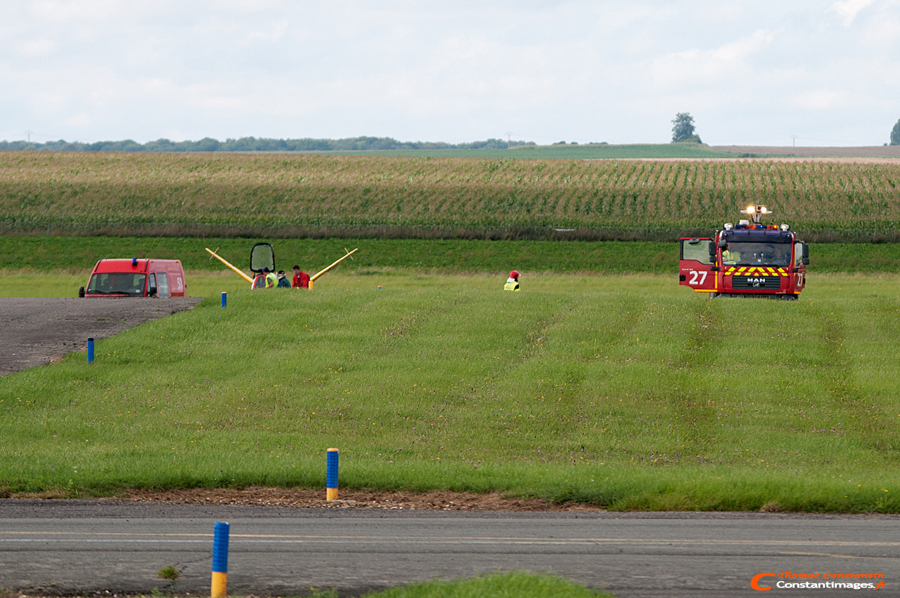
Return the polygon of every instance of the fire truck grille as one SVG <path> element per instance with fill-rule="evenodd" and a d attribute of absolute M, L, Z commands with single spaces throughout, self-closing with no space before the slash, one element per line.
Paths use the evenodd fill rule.
<path fill-rule="evenodd" d="M 780 290 L 781 279 L 778 275 L 770 276 L 765 276 L 756 275 L 752 276 L 732 276 L 732 288 L 737 289 L 755 289 Z"/>

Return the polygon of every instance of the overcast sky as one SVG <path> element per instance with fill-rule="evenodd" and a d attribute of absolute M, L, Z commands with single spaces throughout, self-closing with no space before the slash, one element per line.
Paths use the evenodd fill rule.
<path fill-rule="evenodd" d="M 900 0 L 781 0 L 459 1 L 395 0 L 306 2 L 283 0 L 2 0 L 0 10 L 0 140 L 79 141 L 269 137 L 277 138 L 383 136 L 404 140 L 460 142 L 506 137 L 546 144 L 555 142 L 664 143 L 671 139 L 672 120 L 677 112 L 690 112 L 703 141 L 712 145 L 882 145 L 900 116 Z"/>

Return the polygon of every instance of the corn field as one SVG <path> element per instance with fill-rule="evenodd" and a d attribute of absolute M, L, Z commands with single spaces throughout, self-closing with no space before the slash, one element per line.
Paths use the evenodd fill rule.
<path fill-rule="evenodd" d="M 750 203 L 763 203 L 776 213 L 771 223 L 787 222 L 812 241 L 900 241 L 900 164 L 810 160 L 781 161 L 777 160 L 547 160 L 259 154 L 153 154 L 2 152 L 0 156 L 0 233 L 196 235 L 238 236 L 263 232 L 270 236 L 325 236 L 366 235 L 408 237 L 554 237 L 671 240 L 679 236 L 707 233 L 727 222 L 740 219 L 739 209 Z"/>

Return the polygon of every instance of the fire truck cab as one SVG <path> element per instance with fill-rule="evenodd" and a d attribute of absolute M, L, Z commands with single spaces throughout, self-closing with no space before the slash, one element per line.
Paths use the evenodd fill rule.
<path fill-rule="evenodd" d="M 741 220 L 737 226 L 729 222 L 711 238 L 681 238 L 679 284 L 693 288 L 696 292 L 709 293 L 711 297 L 722 296 L 753 296 L 793 300 L 798 298 L 805 285 L 806 267 L 809 263 L 809 245 L 798 239 L 787 224 L 775 225 L 760 225 L 760 216 L 772 213 L 763 205 L 753 205 L 740 212 L 750 215 L 753 221 Z"/>

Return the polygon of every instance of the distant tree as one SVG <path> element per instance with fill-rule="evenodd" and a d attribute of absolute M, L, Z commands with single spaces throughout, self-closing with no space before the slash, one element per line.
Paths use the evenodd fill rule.
<path fill-rule="evenodd" d="M 404 142 L 386 137 L 361 137 L 337 139 L 288 139 L 256 138 L 251 136 L 237 139 L 228 138 L 223 142 L 208 137 L 197 141 L 173 141 L 163 138 L 143 144 L 130 140 L 87 143 L 58 140 L 44 143 L 0 140 L 0 151 L 30 150 L 88 152 L 198 152 L 309 151 L 390 150 L 483 149 L 506 149 L 511 146 L 516 147 L 537 145 L 532 141 L 514 141 L 494 138 L 466 143 L 452 144 L 441 142 Z"/>
<path fill-rule="evenodd" d="M 219 151 L 221 143 L 217 140 L 209 137 L 205 137 L 205 138 L 193 143 L 193 151 L 204 152 L 210 152 Z"/>
<path fill-rule="evenodd" d="M 900 145 L 900 120 L 894 125 L 890 137 L 890 145 Z"/>
<path fill-rule="evenodd" d="M 690 113 L 677 113 L 675 119 L 673 119 L 672 142 L 693 141 L 701 143 L 699 136 L 695 135 L 695 131 L 694 120 Z"/>

